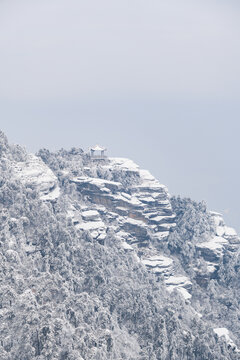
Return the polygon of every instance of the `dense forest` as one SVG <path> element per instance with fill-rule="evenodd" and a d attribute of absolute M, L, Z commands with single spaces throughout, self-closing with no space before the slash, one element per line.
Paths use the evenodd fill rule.
<path fill-rule="evenodd" d="M 44 148 L 34 157 L 19 146 L 10 145 L 2 132 L 0 139 L 0 360 L 101 360 L 105 359 L 120 360 L 229 360 L 240 359 L 240 315 L 239 238 L 231 229 L 227 228 L 219 215 L 208 211 L 206 204 L 178 197 L 170 198 L 165 188 L 149 175 L 133 166 L 116 160 L 94 161 L 82 149 L 61 150 L 53 154 Z M 184 278 L 183 286 L 176 283 Z"/>

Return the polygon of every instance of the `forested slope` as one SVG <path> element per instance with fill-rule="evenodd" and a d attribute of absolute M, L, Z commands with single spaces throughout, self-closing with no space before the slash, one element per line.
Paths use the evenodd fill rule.
<path fill-rule="evenodd" d="M 234 231 L 226 227 L 219 215 L 208 212 L 205 205 L 196 203 L 188 199 L 170 198 L 167 189 L 147 172 L 140 169 L 128 159 L 110 159 L 105 162 L 94 162 L 81 149 L 63 150 L 53 154 L 43 149 L 35 156 L 27 154 L 25 150 L 17 146 L 10 145 L 2 132 L 0 139 L 0 360 L 53 360 L 107 359 L 146 360 L 178 360 L 185 359 L 212 360 L 239 359 L 239 247 L 239 240 Z M 226 329 L 222 337 L 217 329 Z"/>

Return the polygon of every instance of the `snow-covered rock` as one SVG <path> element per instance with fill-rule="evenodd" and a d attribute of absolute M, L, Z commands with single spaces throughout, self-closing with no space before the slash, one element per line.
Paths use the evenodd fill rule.
<path fill-rule="evenodd" d="M 237 248 L 233 245 L 237 245 L 237 247 L 240 243 L 240 238 L 239 238 L 235 229 L 231 227 L 226 226 L 223 218 L 222 215 L 216 212 L 211 211 L 210 214 L 212 216 L 213 222 L 215 226 L 215 234 L 228 240 L 231 245 L 231 249 L 234 250 Z"/>
<path fill-rule="evenodd" d="M 125 158 L 119 158 L 115 157 L 113 158 L 109 158 L 110 163 L 112 168 L 114 169 L 115 168 L 128 172 L 134 172 L 138 173 L 139 171 L 139 166 L 132 161 L 132 160 Z"/>
<path fill-rule="evenodd" d="M 92 238 L 98 240 L 98 241 L 102 241 L 105 240 L 106 236 L 106 226 L 104 222 L 100 220 L 101 221 L 96 221 L 82 222 L 76 225 L 76 227 L 78 230 L 87 231 L 91 234 Z"/>
<path fill-rule="evenodd" d="M 48 166 L 44 164 L 44 162 L 38 157 L 32 154 L 29 154 L 26 161 L 22 162 L 15 162 L 12 164 L 13 168 L 13 177 L 21 182 L 27 186 L 31 186 L 39 191 L 42 198 L 42 200 L 54 200 L 58 198 L 60 194 L 60 190 L 58 186 L 58 182 L 57 178 Z"/>
<path fill-rule="evenodd" d="M 220 214 L 212 213 L 211 221 L 205 207 L 188 199 L 169 199 L 167 188 L 156 180 L 148 171 L 140 169 L 132 160 L 118 158 L 92 161 L 88 154 L 75 150 L 68 151 L 62 150 L 54 154 L 46 150 L 38 152 L 44 163 L 35 157 L 30 157 L 16 149 L 11 153 L 10 148 L 2 156 L 1 202 L 0 206 L 2 283 L 0 295 L 0 328 L 2 336 L 0 343 L 0 352 L 4 359 L 31 358 L 43 358 L 49 354 L 56 358 L 86 359 L 95 358 L 132 359 L 145 357 L 158 358 L 170 357 L 169 348 L 177 356 L 215 359 L 220 354 L 228 360 L 232 359 L 234 342 L 238 345 L 238 289 L 236 284 L 238 265 L 237 238 L 235 231 L 226 226 Z M 37 190 L 36 194 L 20 186 L 18 182 Z M 217 336 L 225 338 L 229 346 L 224 346 Z M 16 182 L 6 181 L 11 173 Z M 220 268 L 221 284 L 217 277 Z M 46 164 L 52 168 L 58 178 L 49 169 Z M 176 210 L 176 219 L 170 203 Z M 14 164 L 8 172 L 9 163 Z M 48 203 L 39 202 L 39 197 Z M 204 328 L 206 337 L 201 337 Z M 179 353 L 179 344 L 184 344 Z M 215 326 L 226 326 L 229 330 Z M 224 272 L 228 281 L 223 279 Z M 214 328 L 216 335 L 210 330 Z M 197 279 L 202 276 L 202 282 Z"/>
<path fill-rule="evenodd" d="M 134 251 L 134 249 L 131 245 L 124 241 L 122 241 L 121 245 L 124 250 L 127 251 L 132 251 L 130 252 Z"/>
<path fill-rule="evenodd" d="M 129 233 L 133 236 L 134 236 L 136 240 L 134 240 L 134 242 L 143 243 L 149 240 L 148 232 L 146 224 L 142 221 L 129 218 L 128 218 L 123 222 L 122 227 L 124 231 Z"/>
<path fill-rule="evenodd" d="M 115 213 L 123 217 L 122 228 L 135 238 L 134 242 L 138 242 L 142 244 L 147 242 L 151 236 L 161 241 L 164 238 L 166 238 L 171 228 L 175 226 L 174 220 L 175 216 L 172 211 L 168 192 L 166 187 L 158 182 L 147 170 L 143 170 L 131 160 L 122 158 L 110 158 L 108 162 L 101 165 L 101 168 L 115 173 L 115 175 L 119 174 L 119 179 L 125 179 L 128 173 L 135 174 L 138 183 L 127 186 L 119 181 L 113 181 L 85 176 L 72 178 L 72 182 L 76 184 L 80 193 L 90 201 L 95 204 L 103 205 L 107 209 L 108 214 Z M 151 231 L 148 235 L 147 227 Z M 125 176 L 121 175 L 126 172 Z"/>
<path fill-rule="evenodd" d="M 189 291 L 191 291 L 192 283 L 186 276 L 170 276 L 169 278 L 165 280 L 166 286 L 167 284 L 167 289 L 170 293 L 175 289 L 183 296 L 185 300 L 190 300 L 192 296 Z"/>
<path fill-rule="evenodd" d="M 204 242 L 196 244 L 197 249 L 199 249 L 204 259 L 211 262 L 218 261 L 219 259 L 222 255 L 224 246 L 228 245 L 230 243 L 225 238 L 218 236 L 213 236 L 215 237 L 209 239 L 209 241 Z"/>
<path fill-rule="evenodd" d="M 86 210 L 88 211 L 83 211 L 81 214 L 83 219 L 86 221 L 95 221 L 99 219 L 99 215 L 98 211 L 94 210 Z"/>
<path fill-rule="evenodd" d="M 98 178 L 84 177 L 75 177 L 77 178 L 73 178 L 72 181 L 82 187 L 82 189 L 88 189 L 89 191 L 98 189 L 103 192 L 109 193 L 111 191 L 117 190 L 120 188 L 122 188 L 122 184 L 121 183 L 107 180 Z"/>
<path fill-rule="evenodd" d="M 233 349 L 238 352 L 240 352 L 240 351 L 237 347 L 235 343 L 233 341 L 230 336 L 229 330 L 227 328 L 221 327 L 223 328 L 215 328 L 213 329 L 215 333 L 216 333 L 219 338 L 222 337 L 224 337 L 228 345 Z"/>
<path fill-rule="evenodd" d="M 165 280 L 166 285 L 171 286 L 175 286 L 175 287 L 179 286 L 183 287 L 187 289 L 191 289 L 192 285 L 192 283 L 189 279 L 188 277 L 184 276 L 170 276 L 169 278 Z"/>
<path fill-rule="evenodd" d="M 172 259 L 162 255 L 155 255 L 144 259 L 142 259 L 142 262 L 148 269 L 156 274 L 161 274 L 165 275 L 165 276 L 170 274 L 172 270 L 173 261 Z"/>

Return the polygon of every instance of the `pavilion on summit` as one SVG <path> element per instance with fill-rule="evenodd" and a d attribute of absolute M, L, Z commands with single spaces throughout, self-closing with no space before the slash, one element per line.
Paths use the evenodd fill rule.
<path fill-rule="evenodd" d="M 105 151 L 107 150 L 106 148 L 98 145 L 94 145 L 96 146 L 90 148 L 90 155 L 92 160 L 106 160 L 107 156 L 105 155 Z"/>

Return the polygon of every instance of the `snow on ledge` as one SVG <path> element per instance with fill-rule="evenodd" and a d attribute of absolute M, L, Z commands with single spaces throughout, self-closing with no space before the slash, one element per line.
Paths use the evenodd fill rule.
<path fill-rule="evenodd" d="M 197 247 L 201 249 L 205 248 L 213 250 L 218 251 L 222 250 L 223 246 L 223 245 L 227 245 L 230 242 L 224 238 L 220 236 L 216 236 L 210 239 L 210 240 L 206 242 L 200 243 L 197 244 Z"/>
<path fill-rule="evenodd" d="M 47 194 L 46 195 L 42 195 L 40 198 L 42 199 L 40 200 L 47 201 L 53 201 L 57 199 L 58 199 L 58 198 L 60 195 L 60 188 L 57 186 L 54 190 Z"/>
<path fill-rule="evenodd" d="M 139 171 L 139 166 L 131 160 L 127 158 L 109 158 L 111 165 L 122 168 L 123 170 L 138 171 Z"/>
<path fill-rule="evenodd" d="M 173 261 L 172 259 L 162 255 L 154 255 L 149 258 L 145 259 L 142 260 L 142 263 L 146 266 L 152 268 L 166 268 L 170 267 L 173 263 Z"/>
<path fill-rule="evenodd" d="M 165 283 L 168 285 L 177 286 L 185 286 L 192 285 L 191 281 L 185 276 L 171 276 L 166 280 L 165 279 Z"/>
<path fill-rule="evenodd" d="M 88 229 L 88 231 L 98 229 L 105 229 L 105 224 L 101 221 L 90 221 L 92 222 L 88 222 L 82 223 L 77 225 L 77 228 L 83 230 L 87 231 Z"/>
<path fill-rule="evenodd" d="M 214 328 L 213 331 L 217 334 L 219 338 L 223 336 L 224 336 L 227 343 L 228 344 L 238 352 L 240 351 L 237 347 L 235 343 L 232 340 L 229 335 L 229 330 L 226 328 Z"/>

